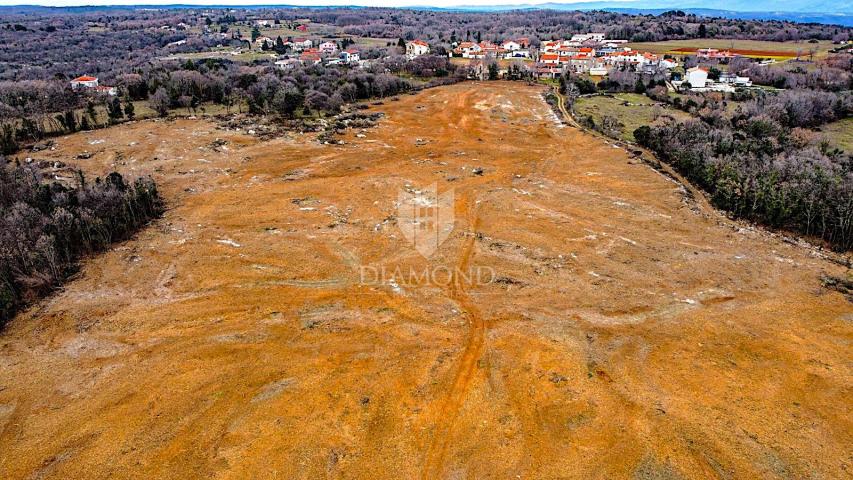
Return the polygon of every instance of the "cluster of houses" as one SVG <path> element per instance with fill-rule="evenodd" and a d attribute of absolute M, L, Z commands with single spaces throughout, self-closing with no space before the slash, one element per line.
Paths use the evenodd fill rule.
<path fill-rule="evenodd" d="M 578 34 L 567 40 L 546 41 L 541 43 L 534 71 L 539 77 L 554 78 L 564 72 L 568 72 L 596 76 L 605 76 L 615 69 L 649 73 L 668 72 L 679 65 L 676 61 L 647 52 L 640 52 L 627 47 L 627 40 L 615 39 L 607 39 L 604 33 Z"/>
<path fill-rule="evenodd" d="M 520 38 L 497 44 L 490 42 L 463 42 L 454 44 L 449 56 L 473 59 L 483 59 L 487 57 L 498 59 L 529 59 L 534 60 L 532 68 L 534 74 L 539 77 L 554 78 L 565 72 L 579 73 L 594 76 L 605 76 L 615 69 L 652 73 L 671 70 L 678 65 L 676 61 L 646 52 L 639 52 L 626 47 L 627 40 L 607 39 L 604 33 L 576 34 L 569 39 L 548 41 L 541 42 L 539 50 L 531 49 L 529 38 Z"/>
<path fill-rule="evenodd" d="M 293 53 L 288 55 L 284 56 L 275 62 L 276 67 L 283 69 L 289 69 L 299 65 L 313 65 L 323 63 L 326 65 L 345 65 L 362 67 L 365 66 L 365 61 L 361 59 L 359 50 L 356 48 L 339 49 L 338 44 L 331 41 L 321 42 L 315 48 L 312 40 L 308 39 L 293 39 L 293 41 L 288 41 L 284 43 L 292 49 Z"/>
<path fill-rule="evenodd" d="M 529 49 L 530 43 L 528 38 L 521 38 L 514 40 L 508 40 L 500 44 L 497 44 L 487 41 L 477 43 L 473 42 L 465 42 L 455 43 L 449 55 L 454 56 L 471 59 L 483 59 L 489 56 L 493 58 L 530 58 L 530 53 Z"/>
<path fill-rule="evenodd" d="M 569 39 L 542 41 L 538 50 L 531 49 L 527 38 L 505 41 L 499 44 L 488 42 L 461 42 L 453 44 L 449 56 L 473 59 L 532 59 L 531 69 L 534 75 L 541 78 L 556 78 L 565 73 L 584 74 L 594 77 L 605 77 L 615 70 L 635 72 L 646 74 L 664 74 L 668 77 L 680 65 L 674 58 L 635 50 L 627 46 L 628 41 L 621 39 L 608 39 L 605 33 L 587 33 L 574 35 Z M 695 91 L 733 91 L 738 87 L 748 87 L 752 85 L 750 78 L 724 73 L 716 80 L 709 80 L 708 69 L 697 67 L 686 70 L 682 80 L 672 81 L 674 87 L 689 88 Z M 730 51 L 704 47 L 695 52 L 699 60 L 714 61 L 727 60 L 738 56 Z"/>
<path fill-rule="evenodd" d="M 314 47 L 311 39 L 293 39 L 292 43 L 288 41 L 284 44 L 290 46 L 294 53 L 281 58 L 275 62 L 276 67 L 287 70 L 298 65 L 313 65 L 322 63 L 326 65 L 344 65 L 362 68 L 368 66 L 369 61 L 361 58 L 360 51 L 356 48 L 352 47 L 341 50 L 336 42 L 330 41 L 323 42 Z M 413 59 L 419 56 L 429 54 L 430 50 L 429 44 L 421 40 L 414 40 L 406 43 L 405 49 L 407 58 Z"/>

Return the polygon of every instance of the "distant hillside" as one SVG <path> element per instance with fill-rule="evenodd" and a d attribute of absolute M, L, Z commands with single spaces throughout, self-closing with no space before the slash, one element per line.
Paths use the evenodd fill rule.
<path fill-rule="evenodd" d="M 464 5 L 456 8 L 468 10 L 496 10 L 542 8 L 564 10 L 612 9 L 639 10 L 670 10 L 675 9 L 686 10 L 708 10 L 755 13 L 766 12 L 802 13 L 841 14 L 853 14 L 853 3 L 834 1 L 826 1 L 820 0 L 781 4 L 775 1 L 759 0 L 754 1 L 744 0 L 709 0 L 705 1 L 691 0 L 674 1 L 670 0 L 653 0 L 649 1 L 629 0 L 606 0 L 595 1 L 528 3 L 509 4 L 488 6 L 470 5 Z"/>
<path fill-rule="evenodd" d="M 565 3 L 548 3 L 483 6 L 474 5 L 451 8 L 435 8 L 435 10 L 479 11 L 498 11 L 526 9 L 581 10 L 601 10 L 632 14 L 649 14 L 658 15 L 666 11 L 676 9 L 702 16 L 732 18 L 754 20 L 780 20 L 804 23 L 817 23 L 853 26 L 853 2 L 843 2 L 818 0 L 789 3 L 782 5 L 778 2 L 763 0 L 737 0 L 729 1 L 713 0 L 703 1 L 687 0 L 679 2 L 671 1 L 654 1 L 614 0 L 612 1 L 588 1 Z"/>
<path fill-rule="evenodd" d="M 479 5 L 463 5 L 456 7 L 435 7 L 427 5 L 400 7 L 420 10 L 470 12 L 495 12 L 499 11 L 545 9 L 568 11 L 578 10 L 582 11 L 599 10 L 642 15 L 656 15 L 675 9 L 701 16 L 753 20 L 777 20 L 804 23 L 818 23 L 853 27 L 853 3 L 821 0 L 805 1 L 781 6 L 776 2 L 764 0 L 751 1 L 747 0 L 667 1 L 612 0 L 608 1 L 586 1 L 566 3 L 524 3 L 487 6 Z M 272 3 L 264 5 L 222 5 L 213 3 L 206 5 L 174 4 L 154 5 L 146 4 L 126 5 L 51 7 L 34 5 L 0 6 L 0 12 L 10 12 L 24 14 L 39 14 L 64 11 L 80 13 L 100 11 L 132 10 L 146 8 L 169 9 L 200 8 L 232 8 L 251 9 L 274 8 L 365 8 L 357 5 L 327 7 L 322 5 L 310 6 L 300 6 Z"/>

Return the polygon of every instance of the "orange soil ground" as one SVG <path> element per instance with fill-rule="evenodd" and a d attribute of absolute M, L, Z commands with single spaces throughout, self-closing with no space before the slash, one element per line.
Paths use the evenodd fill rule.
<path fill-rule="evenodd" d="M 199 120 L 148 121 L 64 137 L 45 157 L 68 160 L 83 149 L 98 152 L 91 160 L 72 161 L 93 174 L 113 169 L 156 177 L 171 207 L 163 219 L 134 238 L 91 260 L 65 289 L 13 320 L 0 337 L 0 478 L 225 478 L 720 478 L 851 478 L 853 304 L 820 286 L 820 274 L 845 275 L 843 268 L 764 232 L 732 223 L 684 199 L 680 187 L 601 139 L 556 124 L 537 87 L 495 82 L 470 83 L 430 90 L 373 108 L 388 115 L 362 138 L 348 132 L 346 145 L 319 145 L 312 135 L 293 134 L 267 142 Z M 400 189 L 433 184 L 455 191 L 455 231 L 428 261 L 407 244 L 393 218 Z M 357 273 L 360 266 L 494 267 L 502 282 L 460 286 L 361 284 Z M 219 153 L 209 145 L 218 137 L 228 142 Z"/>

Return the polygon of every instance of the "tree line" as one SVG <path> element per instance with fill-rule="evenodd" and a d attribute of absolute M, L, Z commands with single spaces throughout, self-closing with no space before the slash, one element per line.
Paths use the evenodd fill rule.
<path fill-rule="evenodd" d="M 705 106 L 697 111 L 699 117 L 682 122 L 670 121 L 658 126 L 642 126 L 633 132 L 638 143 L 653 150 L 660 159 L 672 165 L 689 180 L 708 192 L 714 205 L 737 217 L 823 239 L 835 249 L 845 251 L 853 248 L 853 157 L 832 146 L 818 133 L 805 128 L 848 115 L 853 111 L 849 98 L 841 99 L 829 92 L 793 91 L 748 102 L 729 116 L 719 108 Z"/>

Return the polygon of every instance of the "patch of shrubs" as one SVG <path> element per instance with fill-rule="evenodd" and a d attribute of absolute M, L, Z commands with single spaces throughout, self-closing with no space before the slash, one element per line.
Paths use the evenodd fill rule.
<path fill-rule="evenodd" d="M 634 137 L 640 144 L 653 150 L 660 159 L 672 165 L 687 178 L 707 191 L 716 206 L 734 215 L 778 228 L 822 238 L 835 249 L 845 251 L 853 248 L 853 160 L 842 151 L 832 148 L 816 133 L 805 129 L 786 125 L 785 116 L 766 111 L 755 115 L 714 116 L 712 122 L 694 119 L 683 122 L 669 122 L 659 126 L 643 126 L 634 131 Z"/>
<path fill-rule="evenodd" d="M 76 180 L 73 186 L 57 182 L 47 182 L 36 165 L 11 164 L 0 156 L 0 327 L 20 309 L 53 290 L 78 269 L 80 257 L 107 249 L 112 243 L 126 239 L 163 212 L 164 206 L 155 184 L 150 178 L 142 178 L 129 182 L 115 172 L 91 182 L 87 181 L 81 171 L 75 171 Z"/>

